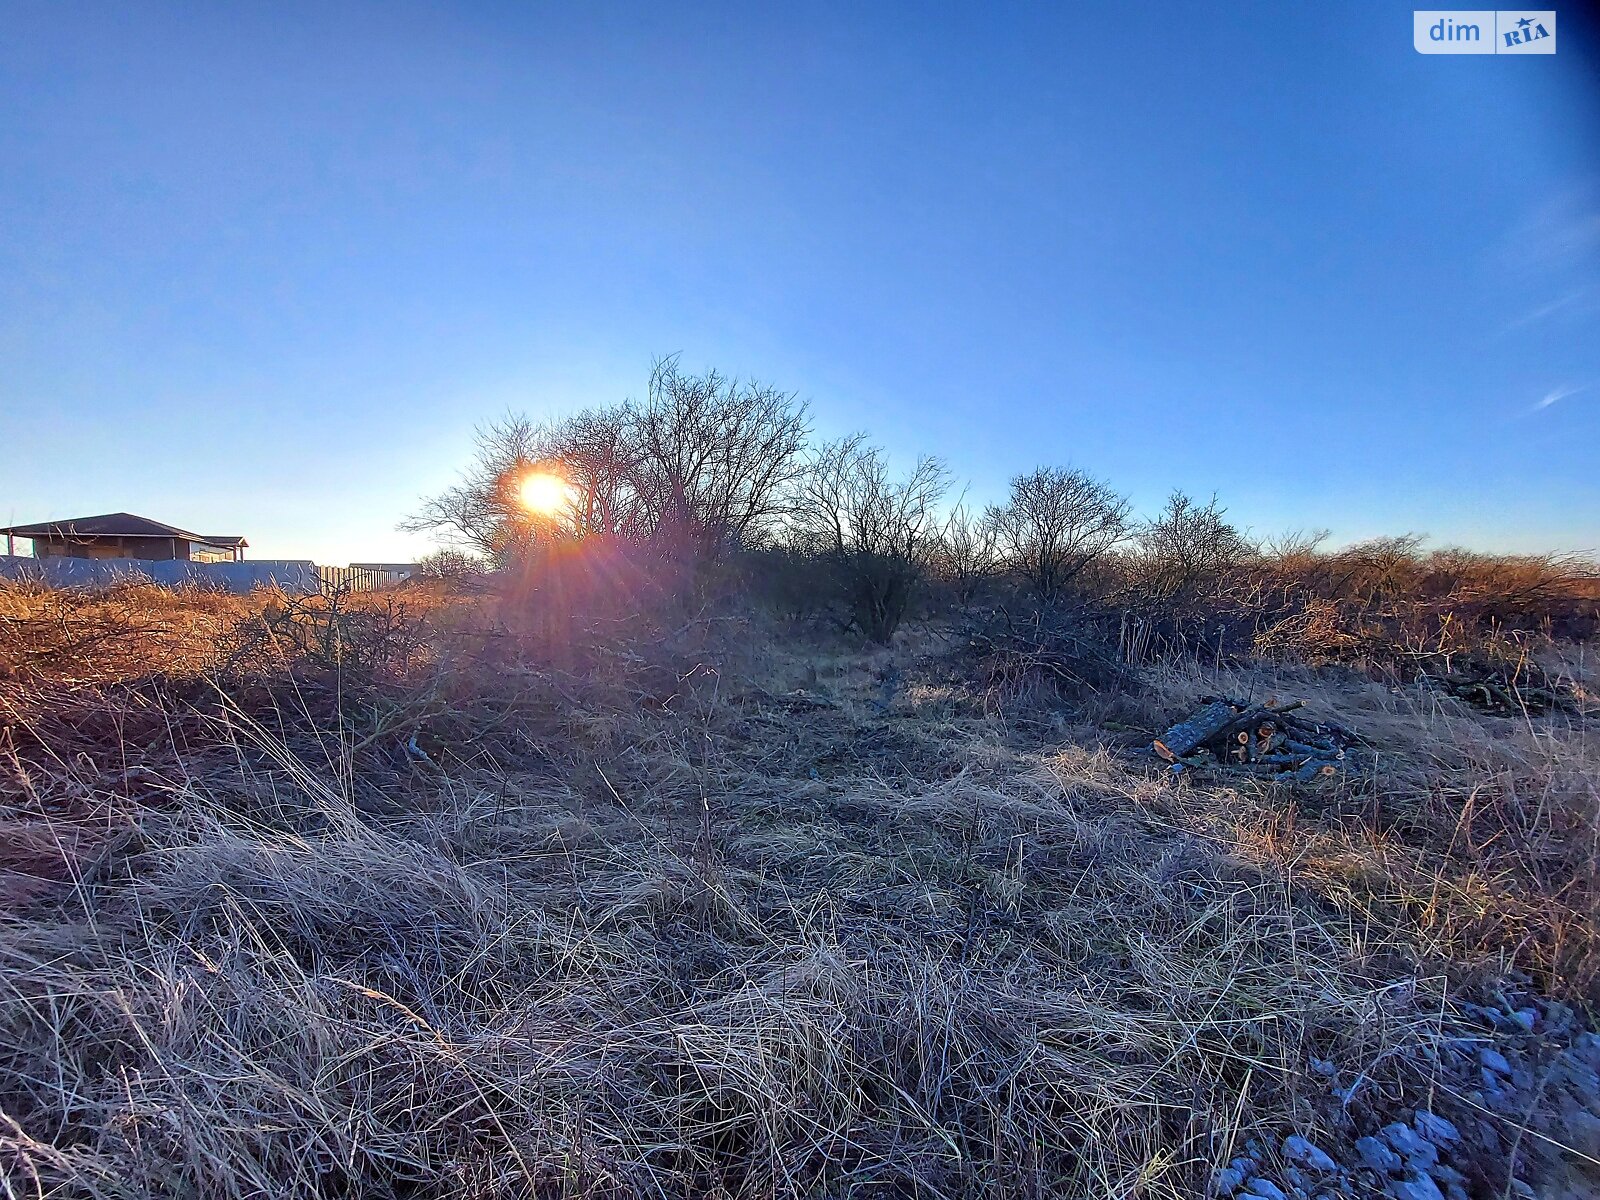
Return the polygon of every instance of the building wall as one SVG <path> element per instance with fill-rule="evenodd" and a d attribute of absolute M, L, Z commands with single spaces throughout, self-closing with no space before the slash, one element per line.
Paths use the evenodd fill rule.
<path fill-rule="evenodd" d="M 189 559 L 189 543 L 185 540 L 170 538 L 140 538 L 106 536 L 77 539 L 53 538 L 34 538 L 35 557 L 74 558 L 98 560 L 119 559 L 135 559 L 149 561 L 164 561 Z"/>

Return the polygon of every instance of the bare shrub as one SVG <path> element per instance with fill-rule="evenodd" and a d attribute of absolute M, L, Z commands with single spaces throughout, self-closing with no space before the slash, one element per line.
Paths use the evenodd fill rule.
<path fill-rule="evenodd" d="M 1216 584 L 1228 571 L 1246 561 L 1253 549 L 1242 533 L 1226 520 L 1226 511 L 1214 495 L 1204 506 L 1182 492 L 1172 492 L 1161 512 L 1138 528 L 1132 566 L 1135 584 L 1142 596 L 1161 605 L 1178 605 L 1198 598 L 1207 588 Z"/>
<path fill-rule="evenodd" d="M 745 550 L 737 560 L 740 571 L 738 582 L 743 594 L 756 600 L 788 621 L 808 621 L 824 617 L 833 601 L 824 578 L 826 567 L 817 555 L 798 545 L 778 544 Z"/>
<path fill-rule="evenodd" d="M 1118 544 L 1128 533 L 1130 502 L 1105 484 L 1076 469 L 1042 468 L 1012 478 L 1008 503 L 988 508 L 985 519 L 993 534 L 1002 563 L 1021 576 L 1042 602 L 1049 603 L 1063 594 L 1091 564 Z"/>
<path fill-rule="evenodd" d="M 417 560 L 414 578 L 425 581 L 433 581 L 455 585 L 467 583 L 482 576 L 485 566 L 483 560 L 459 550 L 447 547 L 435 551 Z"/>
<path fill-rule="evenodd" d="M 163 671 L 201 670 L 214 667 L 219 660 L 218 643 L 238 621 L 261 609 L 270 594 L 264 591 L 248 597 L 195 589 L 171 589 L 143 583 L 123 583 L 100 588 L 58 589 L 40 584 L 0 581 L 0 680 L 47 678 L 79 685 L 97 685 Z"/>
<path fill-rule="evenodd" d="M 1309 662 L 1356 662 L 1410 675 L 1419 672 L 1440 677 L 1480 675 L 1489 687 L 1517 694 L 1550 690 L 1531 661 L 1531 650 L 1552 637 L 1590 637 L 1600 621 L 1600 605 L 1588 593 L 1597 568 L 1575 556 L 1488 555 L 1452 548 L 1424 552 L 1420 535 L 1371 539 L 1327 554 L 1305 545 L 1271 546 L 1233 574 L 1223 600 L 1239 613 L 1255 615 L 1254 652 Z"/>
<path fill-rule="evenodd" d="M 1420 573 L 1419 549 L 1423 540 L 1421 534 L 1407 534 L 1375 538 L 1349 547 L 1330 557 L 1326 567 L 1332 576 L 1330 591 L 1333 596 L 1367 606 L 1400 597 L 1418 595 L 1417 584 Z"/>
<path fill-rule="evenodd" d="M 975 515 L 963 504 L 958 504 L 952 511 L 941 529 L 935 556 L 934 570 L 955 605 L 961 608 L 969 605 L 987 581 L 994 577 L 1001 568 L 995 526 L 981 515 Z"/>
<path fill-rule="evenodd" d="M 793 533 L 800 545 L 816 554 L 846 615 L 845 622 L 873 642 L 887 643 L 905 616 L 937 552 L 939 528 L 937 505 L 949 487 L 950 475 L 939 459 L 921 457 L 906 476 L 895 478 L 883 450 L 868 445 L 863 434 L 820 446 L 801 481 L 794 509 Z"/>
<path fill-rule="evenodd" d="M 238 621 L 217 643 L 225 655 L 214 671 L 224 679 L 290 664 L 297 668 L 339 673 L 342 685 L 352 689 L 375 678 L 403 675 L 420 657 L 429 634 L 428 613 L 439 602 L 413 589 L 402 592 L 358 592 L 339 590 L 308 596 L 268 594 L 258 610 Z"/>
<path fill-rule="evenodd" d="M 993 706 L 1006 706 L 1031 699 L 1066 700 L 1080 704 L 1095 694 L 1114 689 L 1125 693 L 1137 690 L 1138 678 L 1119 649 L 1119 614 L 1096 603 L 1057 603 L 1021 611 L 1003 605 L 970 616 L 960 624 L 956 655 L 968 677 L 976 677 Z"/>

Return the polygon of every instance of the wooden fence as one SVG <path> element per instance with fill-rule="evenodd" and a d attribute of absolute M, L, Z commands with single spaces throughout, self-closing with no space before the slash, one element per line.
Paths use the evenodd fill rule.
<path fill-rule="evenodd" d="M 318 566 L 317 570 L 324 591 L 369 591 L 399 583 L 407 577 L 405 573 L 354 567 Z"/>

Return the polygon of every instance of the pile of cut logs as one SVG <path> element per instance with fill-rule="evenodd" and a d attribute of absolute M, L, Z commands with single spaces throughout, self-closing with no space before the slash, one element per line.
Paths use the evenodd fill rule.
<path fill-rule="evenodd" d="M 1151 745 L 1156 754 L 1170 764 L 1174 775 L 1198 767 L 1219 767 L 1285 781 L 1309 782 L 1338 774 L 1345 768 L 1346 748 L 1356 740 L 1349 732 L 1337 726 L 1318 724 L 1294 714 L 1305 702 L 1256 704 L 1223 698 L 1209 698 L 1189 719 L 1170 728 Z"/>

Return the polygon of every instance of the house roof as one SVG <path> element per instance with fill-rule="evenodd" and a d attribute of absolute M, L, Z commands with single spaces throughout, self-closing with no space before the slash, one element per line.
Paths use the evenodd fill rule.
<path fill-rule="evenodd" d="M 116 513 L 0 528 L 0 534 L 11 534 L 19 537 L 49 539 L 77 539 L 99 537 L 174 538 L 221 546 L 248 546 L 245 538 L 233 535 L 221 536 L 201 535 L 130 513 Z"/>

